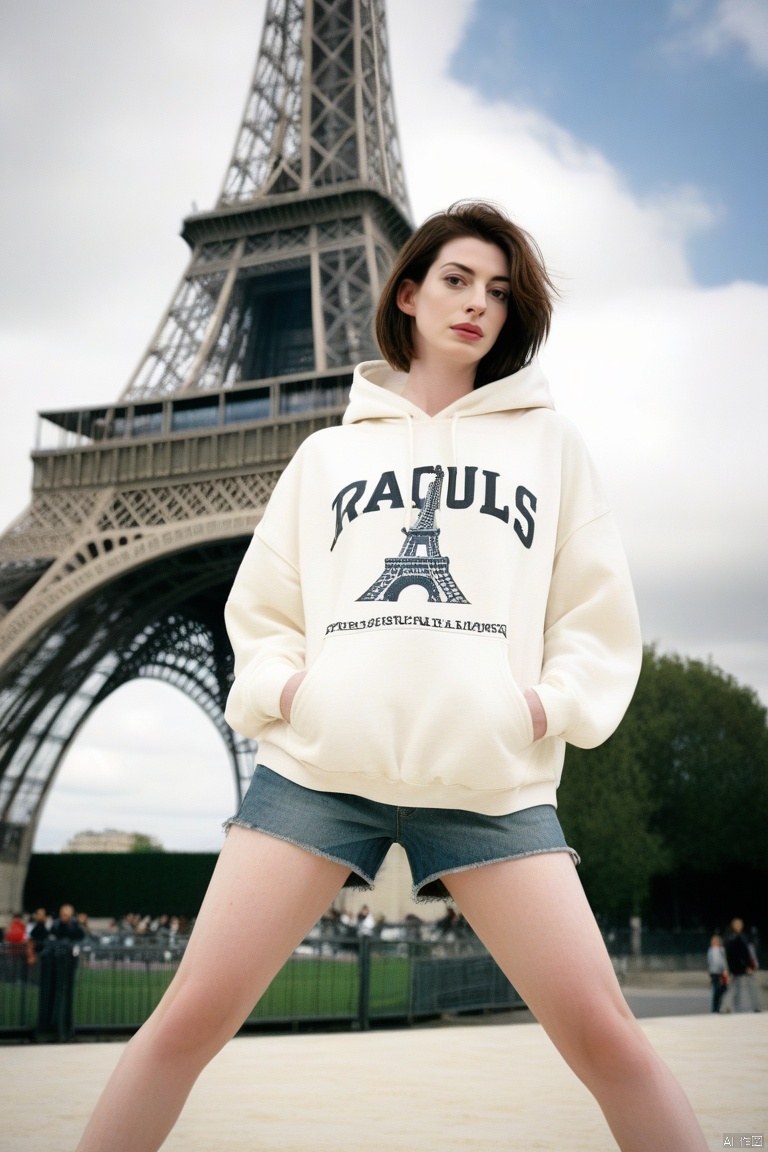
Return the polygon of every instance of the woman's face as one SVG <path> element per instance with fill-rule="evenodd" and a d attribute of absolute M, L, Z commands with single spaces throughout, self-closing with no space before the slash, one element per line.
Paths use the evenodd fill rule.
<path fill-rule="evenodd" d="M 459 237 L 444 243 L 421 285 L 407 279 L 402 282 L 398 291 L 397 302 L 401 310 L 414 318 L 414 347 L 416 359 L 428 358 L 449 359 L 467 365 L 477 364 L 494 345 L 507 317 L 510 288 L 510 271 L 508 256 L 496 245 L 474 237 Z"/>

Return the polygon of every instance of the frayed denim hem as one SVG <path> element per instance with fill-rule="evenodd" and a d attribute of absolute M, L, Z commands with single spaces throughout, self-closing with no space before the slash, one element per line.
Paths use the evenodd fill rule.
<path fill-rule="evenodd" d="M 460 873 L 502 862 L 538 855 L 565 852 L 569 853 L 576 867 L 581 863 L 580 857 L 576 851 L 568 846 L 563 847 L 545 848 L 524 852 L 516 853 L 443 870 L 427 877 L 418 884 L 413 886 L 411 895 L 414 902 L 418 904 L 425 904 L 444 901 L 452 898 L 447 889 L 445 895 L 439 893 L 427 894 L 422 894 L 423 889 L 446 876 Z"/>
<path fill-rule="evenodd" d="M 244 822 L 234 818 L 224 822 L 222 827 L 226 835 L 232 825 L 252 831 L 258 831 L 277 839 L 291 844 L 313 855 L 350 868 L 351 875 L 342 887 L 365 891 L 372 891 L 375 887 L 374 880 L 361 870 L 358 865 L 354 864 L 347 860 L 322 851 L 315 846 L 306 844 L 266 828 Z"/>

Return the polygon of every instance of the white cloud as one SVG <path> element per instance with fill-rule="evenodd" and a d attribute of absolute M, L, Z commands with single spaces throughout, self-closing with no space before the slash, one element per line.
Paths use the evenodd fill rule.
<path fill-rule="evenodd" d="M 572 414 L 589 441 L 622 519 L 625 540 L 638 584 L 686 581 L 694 603 L 702 583 L 721 581 L 723 598 L 747 573 L 768 572 L 768 544 L 754 527 L 768 513 L 762 431 L 768 424 L 768 397 L 759 365 L 768 354 L 768 288 L 749 284 L 735 284 L 715 289 L 660 288 L 652 293 L 627 291 L 615 299 L 565 310 L 543 359 L 556 383 L 560 407 Z M 768 663 L 763 673 L 763 688 L 768 687 Z"/>
<path fill-rule="evenodd" d="M 409 188 L 417 220 L 457 199 L 472 196 L 496 199 L 538 239 L 568 298 L 612 297 L 616 290 L 694 285 L 685 249 L 690 236 L 716 222 L 718 211 L 696 187 L 688 185 L 669 190 L 664 196 L 647 201 L 632 194 L 621 173 L 606 157 L 535 109 L 501 101 L 487 102 L 477 92 L 446 77 L 446 64 L 472 11 L 470 0 L 454 0 L 450 9 L 456 23 L 449 29 L 440 17 L 444 7 L 436 0 L 422 0 L 416 23 L 408 0 L 389 0 L 397 106 Z M 440 39 L 435 43 L 433 28 L 438 26 Z"/>
<path fill-rule="evenodd" d="M 471 91 L 447 84 L 442 109 L 451 101 L 453 114 L 438 121 L 423 113 L 404 127 L 420 159 L 408 167 L 417 218 L 462 196 L 487 197 L 499 201 L 539 240 L 567 298 L 611 295 L 626 284 L 628 273 L 634 286 L 685 285 L 692 283 L 683 241 L 711 218 L 707 207 L 687 189 L 657 202 L 643 202 L 632 196 L 619 174 L 602 156 L 581 144 L 539 114 L 503 105 L 486 105 Z"/>
<path fill-rule="evenodd" d="M 752 65 L 761 70 L 768 69 L 768 0 L 716 0 L 714 5 L 703 0 L 675 0 L 670 11 L 676 29 L 666 46 L 673 52 L 692 53 L 706 57 L 714 57 L 736 46 L 742 50 Z"/>
<path fill-rule="evenodd" d="M 637 584 L 648 639 L 689 654 L 708 655 L 768 695 L 768 642 L 763 605 L 767 546 L 759 529 L 768 512 L 761 430 L 768 426 L 764 364 L 768 363 L 768 287 L 756 283 L 698 287 L 686 256 L 689 238 L 718 217 L 696 188 L 681 187 L 652 202 L 637 198 L 608 159 L 532 108 L 489 101 L 447 77 L 447 63 L 472 13 L 472 0 L 388 0 L 395 91 L 407 178 L 417 219 L 459 197 L 486 196 L 502 203 L 539 241 L 564 293 L 544 360 L 558 406 L 582 428 L 617 508 Z M 261 25 L 250 0 L 197 0 L 184 38 L 174 37 L 189 0 L 144 7 L 135 25 L 129 9 L 118 9 L 122 41 L 130 46 L 129 68 L 117 37 L 104 32 L 105 8 L 91 0 L 72 0 L 65 16 L 76 28 L 93 18 L 87 54 L 75 61 L 87 101 L 78 101 L 59 74 L 57 28 L 30 31 L 25 51 L 42 69 L 19 79 L 21 102 L 61 93 L 54 132 L 46 133 L 36 112 L 17 123 L 18 148 L 27 139 L 28 169 L 17 152 L 4 180 L 14 213 L 1 214 L 7 290 L 0 289 L 5 334 L 0 341 L 0 387 L 7 406 L 0 428 L 0 523 L 19 513 L 28 496 L 28 454 L 36 408 L 103 402 L 119 393 L 185 265 L 177 224 L 193 197 L 205 208 L 215 197 L 240 113 Z M 38 841 L 88 825 L 139 828 L 176 847 L 217 844 L 218 824 L 231 810 L 232 791 L 225 753 L 208 721 L 190 705 L 183 715 L 167 696 L 129 700 L 127 687 L 105 704 L 73 747 L 46 809 Z"/>
<path fill-rule="evenodd" d="M 762 69 L 768 69 L 768 3 L 764 0 L 720 0 L 717 13 L 717 18 L 725 35 L 744 48 L 748 58 L 756 66 Z"/>

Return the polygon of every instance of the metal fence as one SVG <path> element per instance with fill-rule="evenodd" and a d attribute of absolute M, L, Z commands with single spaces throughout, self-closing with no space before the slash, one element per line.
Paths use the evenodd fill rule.
<path fill-rule="evenodd" d="M 322 1024 L 364 1028 L 387 1021 L 406 1023 L 439 1014 L 521 1007 L 521 999 L 477 940 L 446 941 L 382 940 L 363 936 L 354 939 L 322 938 L 306 941 L 283 967 L 247 1019 L 245 1028 Z M 0 945 L 0 1036 L 66 1040 L 78 1035 L 136 1030 L 154 1010 L 178 969 L 182 948 L 170 949 L 162 944 L 103 944 L 89 941 L 77 946 L 52 942 L 30 963 L 26 951 L 12 945 Z"/>
<path fill-rule="evenodd" d="M 638 972 L 706 972 L 706 956 L 711 936 L 705 930 L 666 931 L 627 929 L 610 929 L 602 933 L 619 978 L 627 978 Z"/>
<path fill-rule="evenodd" d="M 364 1029 L 386 1022 L 407 1023 L 444 1014 L 499 1010 L 524 1006 L 520 997 L 479 941 L 473 935 L 443 935 L 405 925 L 386 928 L 385 938 L 313 931 L 282 969 L 248 1017 L 245 1028 L 339 1025 Z M 0 945 L 0 1036 L 66 1040 L 76 1035 L 132 1031 L 141 1026 L 159 1002 L 177 970 L 186 941 L 145 941 L 130 938 L 101 940 L 90 938 L 77 947 L 52 941 L 34 958 L 23 945 Z M 620 978 L 640 970 L 706 971 L 706 933 L 607 932 L 604 937 Z"/>
<path fill-rule="evenodd" d="M 28 1033 L 34 1029 L 39 1015 L 40 983 L 39 972 L 28 965 L 26 947 L 22 945 L 8 944 L 0 944 L 0 1033 Z"/>

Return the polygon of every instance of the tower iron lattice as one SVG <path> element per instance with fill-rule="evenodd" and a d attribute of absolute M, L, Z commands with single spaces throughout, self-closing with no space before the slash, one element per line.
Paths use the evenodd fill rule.
<path fill-rule="evenodd" d="M 304 437 L 341 420 L 355 362 L 376 355 L 371 322 L 377 297 L 396 252 L 411 230 L 392 99 L 384 0 L 268 0 L 260 50 L 234 149 L 216 208 L 187 217 L 181 231 L 190 248 L 189 264 L 137 368 L 118 400 L 95 408 L 41 412 L 33 465 L 32 503 L 0 536 L 0 911 L 18 906 L 40 812 L 64 755 L 88 715 L 117 687 L 139 676 L 174 683 L 200 704 L 220 731 L 231 757 L 238 794 L 250 773 L 253 746 L 228 728 L 222 715 L 232 672 L 232 658 L 223 625 L 223 604 L 250 535 L 282 470 Z"/>

